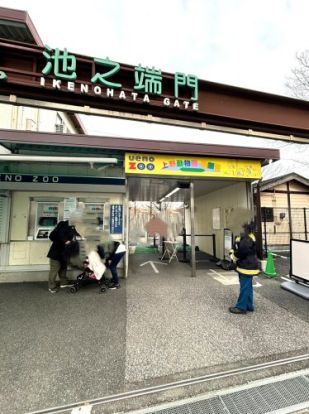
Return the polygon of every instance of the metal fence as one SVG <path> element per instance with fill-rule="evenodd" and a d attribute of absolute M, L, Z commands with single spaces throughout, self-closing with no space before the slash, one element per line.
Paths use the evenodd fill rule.
<path fill-rule="evenodd" d="M 305 240 L 309 240 L 309 208 L 292 208 L 290 209 L 282 207 L 282 208 L 261 208 L 262 228 L 262 235 L 263 247 L 266 252 L 269 249 L 280 251 L 289 250 L 290 246 L 290 242 L 291 238 Z"/>

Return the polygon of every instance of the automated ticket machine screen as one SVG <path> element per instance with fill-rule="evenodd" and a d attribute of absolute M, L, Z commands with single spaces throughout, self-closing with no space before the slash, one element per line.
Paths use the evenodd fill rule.
<path fill-rule="evenodd" d="M 36 223 L 35 236 L 36 240 L 48 239 L 50 233 L 56 225 L 58 221 L 58 203 L 52 202 L 38 202 L 37 205 Z"/>

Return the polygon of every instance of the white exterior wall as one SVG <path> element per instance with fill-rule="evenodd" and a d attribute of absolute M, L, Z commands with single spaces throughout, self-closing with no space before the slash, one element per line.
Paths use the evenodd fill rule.
<path fill-rule="evenodd" d="M 13 107 L 12 105 L 2 104 L 0 102 L 0 128 L 3 129 L 12 129 L 14 128 L 14 124 L 13 115 L 14 117 L 13 111 Z"/>
<path fill-rule="evenodd" d="M 216 254 L 218 258 L 223 258 L 223 232 L 224 228 L 229 228 L 236 235 L 240 233 L 243 222 L 252 216 L 251 208 L 247 190 L 246 182 L 234 183 L 229 186 L 195 199 L 195 234 L 215 234 L 216 238 Z M 200 249 L 212 255 L 212 237 L 196 237 L 195 242 Z M 213 209 L 219 209 L 220 221 L 220 229 L 213 229 Z"/>
<path fill-rule="evenodd" d="M 59 123 L 57 119 L 57 112 L 55 111 L 37 108 L 24 107 L 5 104 L 0 104 L 0 129 L 9 129 L 26 130 L 44 132 L 56 132 L 55 124 Z M 67 115 L 63 113 L 58 113 L 63 121 L 64 127 L 63 133 L 77 133 L 72 123 Z"/>

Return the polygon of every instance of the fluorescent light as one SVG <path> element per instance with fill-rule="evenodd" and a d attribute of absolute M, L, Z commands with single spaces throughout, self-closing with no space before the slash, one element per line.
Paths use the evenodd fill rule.
<path fill-rule="evenodd" d="M 165 198 L 169 197 L 180 190 L 179 186 L 178 188 L 177 186 L 176 188 L 172 190 L 172 191 L 165 195 Z"/>
<path fill-rule="evenodd" d="M 174 194 L 180 190 L 180 187 L 177 187 L 175 188 L 160 199 L 159 202 L 161 202 L 165 200 L 167 198 Z"/>

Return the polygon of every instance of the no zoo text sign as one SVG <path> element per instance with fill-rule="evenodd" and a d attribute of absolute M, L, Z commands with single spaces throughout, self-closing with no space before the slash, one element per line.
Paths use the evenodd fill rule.
<path fill-rule="evenodd" d="M 116 178 L 94 177 L 83 176 L 75 177 L 76 176 L 40 175 L 20 174 L 0 173 L 0 182 L 11 183 L 29 183 L 58 184 L 84 184 L 107 185 L 125 185 L 125 178 Z"/>

